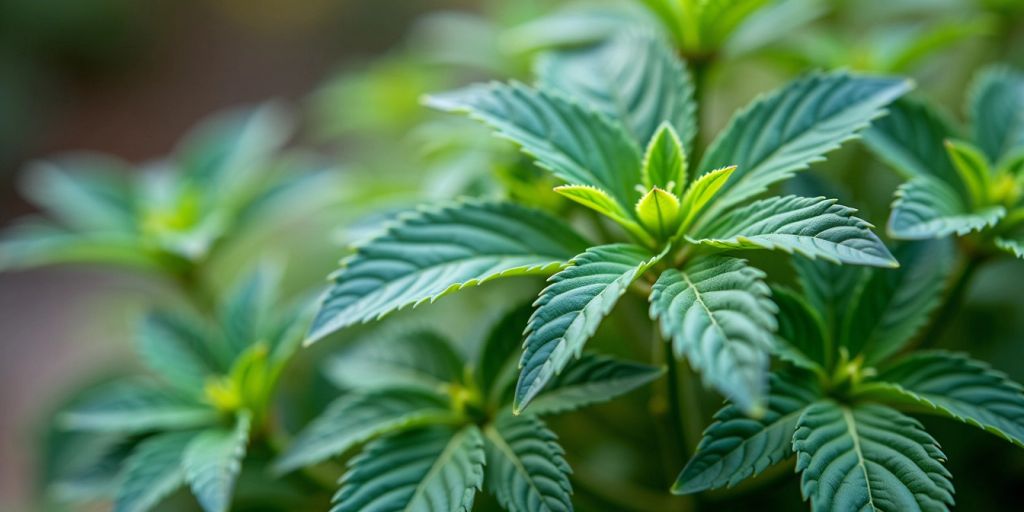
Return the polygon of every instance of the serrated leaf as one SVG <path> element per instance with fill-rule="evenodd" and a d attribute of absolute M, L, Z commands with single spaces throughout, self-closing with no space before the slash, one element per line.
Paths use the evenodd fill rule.
<path fill-rule="evenodd" d="M 529 412 L 537 416 L 559 413 L 578 409 L 588 405 L 604 402 L 632 391 L 658 378 L 665 369 L 595 354 L 583 354 L 579 360 L 572 363 L 559 375 L 553 379 L 546 390 L 542 392 L 531 402 Z"/>
<path fill-rule="evenodd" d="M 773 345 L 772 336 L 777 327 L 775 316 L 777 310 L 770 298 L 770 290 L 764 282 L 764 273 L 750 266 L 743 260 L 729 257 L 711 256 L 689 262 L 682 270 L 670 269 L 661 274 L 650 297 L 650 317 L 659 322 L 663 337 L 671 341 L 677 357 L 686 357 L 691 365 L 702 374 L 703 380 L 748 412 L 758 408 L 766 390 L 769 358 Z"/>
<path fill-rule="evenodd" d="M 702 174 L 720 166 L 732 164 L 738 166 L 719 194 L 708 215 L 714 219 L 722 212 L 763 192 L 772 184 L 787 178 L 817 161 L 868 126 L 871 120 L 881 115 L 885 106 L 909 90 L 911 84 L 905 80 L 854 76 L 842 73 L 824 75 L 816 74 L 798 80 L 755 102 L 734 117 L 705 153 L 699 168 Z"/>
<path fill-rule="evenodd" d="M 350 470 L 341 478 L 341 490 L 335 495 L 333 512 L 380 511 L 467 512 L 472 509 L 475 495 L 483 482 L 485 454 L 483 437 L 476 426 L 471 425 L 457 431 L 442 426 L 409 431 L 375 441 L 351 462 Z"/>
<path fill-rule="evenodd" d="M 653 188 L 642 197 L 635 206 L 636 215 L 642 226 L 658 240 L 665 240 L 676 231 L 680 218 L 680 202 L 678 198 L 669 192 L 658 188 Z"/>
<path fill-rule="evenodd" d="M 804 369 L 821 372 L 832 367 L 832 340 L 829 331 L 819 313 L 801 296 L 785 288 L 773 287 L 772 292 L 773 300 L 780 310 L 777 316 L 779 326 L 777 336 L 779 342 L 776 348 L 780 358 L 787 360 Z"/>
<path fill-rule="evenodd" d="M 729 166 L 710 171 L 696 178 L 687 188 L 682 198 L 681 210 L 684 216 L 678 230 L 680 234 L 685 233 L 700 217 L 707 205 L 711 203 L 720 189 L 727 181 L 736 168 L 735 166 Z"/>
<path fill-rule="evenodd" d="M 61 416 L 61 424 L 70 429 L 132 433 L 166 429 L 187 429 L 212 424 L 217 420 L 217 412 L 209 406 L 173 394 L 151 383 L 139 381 L 122 381 L 103 386 L 90 393 L 87 399 Z"/>
<path fill-rule="evenodd" d="M 639 229 L 639 225 L 632 219 L 632 215 L 605 191 L 596 187 L 587 185 L 562 185 L 552 189 L 557 193 L 571 200 L 606 216 L 621 224 Z"/>
<path fill-rule="evenodd" d="M 916 240 L 945 237 L 954 234 L 961 236 L 993 226 L 1005 215 L 1005 209 L 1000 206 L 989 207 L 973 212 L 961 196 L 950 186 L 936 179 L 922 177 L 910 180 L 897 189 L 896 196 L 888 223 L 888 231 L 891 236 L 898 239 Z"/>
<path fill-rule="evenodd" d="M 533 89 L 519 83 L 504 84 L 492 83 L 485 85 L 475 85 L 458 91 L 428 97 L 425 103 L 440 110 L 466 113 L 490 126 L 497 134 L 520 145 L 524 152 L 537 159 L 537 163 L 570 184 L 592 185 L 610 193 L 623 208 L 630 208 L 638 196 L 633 187 L 640 182 L 641 157 L 638 146 L 630 139 L 624 128 L 600 114 L 550 92 Z"/>
<path fill-rule="evenodd" d="M 518 412 L 542 391 L 549 381 L 560 373 L 573 358 L 578 358 L 585 344 L 633 281 L 640 277 L 648 268 L 661 258 L 640 247 L 624 244 L 614 244 L 591 248 L 574 258 L 571 266 L 553 276 L 550 285 L 542 291 L 535 304 L 537 308 L 529 320 L 520 367 L 520 377 L 515 391 L 514 410 Z"/>
<path fill-rule="evenodd" d="M 869 269 L 861 267 L 835 265 L 829 262 L 801 258 L 792 260 L 804 296 L 814 311 L 819 313 L 826 329 L 826 334 L 831 340 L 838 341 L 841 337 L 840 330 L 856 290 L 861 284 Z"/>
<path fill-rule="evenodd" d="M 343 453 L 353 447 L 377 436 L 405 430 L 433 423 L 452 421 L 454 416 L 445 400 L 437 395 L 411 391 L 389 391 L 374 393 L 343 396 L 333 402 L 294 439 L 285 453 L 275 462 L 274 469 L 279 474 L 321 462 L 329 458 Z"/>
<path fill-rule="evenodd" d="M 92 154 L 71 154 L 52 160 L 32 163 L 21 186 L 24 194 L 59 220 L 62 224 L 78 230 L 120 233 L 131 233 L 136 227 L 136 204 L 132 196 L 131 183 L 127 178 L 129 169 L 125 163 L 104 155 Z"/>
<path fill-rule="evenodd" d="M 875 404 L 865 404 L 851 407 L 824 400 L 810 406 L 800 418 L 793 439 L 793 448 L 798 455 L 797 470 L 802 472 L 802 491 L 814 511 L 849 510 L 865 510 L 887 512 L 914 510 L 947 510 L 953 502 L 951 476 L 943 464 L 945 457 L 935 440 L 923 430 L 918 422 L 890 408 Z"/>
<path fill-rule="evenodd" d="M 716 247 L 741 249 L 760 248 L 801 254 L 810 258 L 819 258 L 837 263 L 857 264 L 884 267 L 894 267 L 898 265 L 884 245 L 870 230 L 871 225 L 852 215 L 856 210 L 837 204 L 834 199 L 785 196 L 758 201 L 746 207 L 737 209 L 710 223 L 692 236 L 695 243 Z"/>
<path fill-rule="evenodd" d="M 236 479 L 241 469 L 241 464 L 247 449 L 251 424 L 251 416 L 244 412 L 237 416 L 235 425 L 233 429 L 222 428 L 205 430 L 197 435 L 189 444 L 185 451 L 183 465 L 186 481 L 202 508 L 207 512 L 226 512 L 230 506 Z"/>
<path fill-rule="evenodd" d="M 344 389 L 351 390 L 416 389 L 443 393 L 447 385 L 462 379 L 463 361 L 454 350 L 449 341 L 431 331 L 400 329 L 382 330 L 372 333 L 353 350 L 331 358 L 324 372 L 333 383 Z"/>
<path fill-rule="evenodd" d="M 383 234 L 363 244 L 335 276 L 333 285 L 325 296 L 311 328 L 307 343 L 311 343 L 343 327 L 376 319 L 401 308 L 435 300 L 448 293 L 503 276 L 552 273 L 585 248 L 587 244 L 565 223 L 542 212 L 508 203 L 468 200 L 454 205 L 419 210 L 403 217 Z"/>
<path fill-rule="evenodd" d="M 981 148 L 991 162 L 997 162 L 1014 149 L 1024 145 L 1024 75 L 1005 66 L 995 65 L 980 73 L 970 88 L 969 99 L 969 109 L 975 141 Z"/>
<path fill-rule="evenodd" d="M 145 512 L 151 509 L 167 496 L 183 485 L 185 480 L 182 464 L 186 448 L 196 434 L 192 432 L 174 432 L 156 435 L 145 440 L 138 445 L 126 461 L 123 473 L 123 480 L 118 490 L 114 506 L 114 512 Z"/>
<path fill-rule="evenodd" d="M 681 472 L 672 489 L 674 494 L 690 494 L 722 487 L 732 487 L 747 478 L 758 475 L 767 468 L 792 456 L 792 438 L 799 418 L 805 408 L 820 397 L 821 390 L 810 374 L 803 372 L 772 373 L 770 390 L 763 415 L 753 419 L 735 405 L 728 404 L 715 414 L 713 423 L 706 429 L 694 455 Z"/>
<path fill-rule="evenodd" d="M 509 312 L 494 325 L 485 339 L 478 355 L 475 373 L 484 397 L 488 403 L 499 403 L 512 395 L 510 388 L 514 381 L 518 369 L 519 353 L 523 337 L 521 333 L 525 330 L 533 309 L 526 304 Z"/>
<path fill-rule="evenodd" d="M 952 269 L 954 257 L 954 247 L 950 239 L 939 239 L 931 241 L 905 244 L 896 249 L 895 254 L 901 265 L 898 269 L 873 272 L 857 293 L 842 329 L 841 344 L 848 348 L 851 358 L 863 353 L 866 364 L 874 364 L 894 354 L 904 347 L 927 321 L 929 314 L 940 304 L 942 293 Z"/>
<path fill-rule="evenodd" d="M 643 183 L 646 187 L 663 189 L 677 196 L 681 195 L 687 182 L 687 163 L 686 154 L 678 135 L 670 124 L 663 123 L 647 145 L 644 155 L 642 173 Z"/>
<path fill-rule="evenodd" d="M 1019 233 L 1014 236 L 1003 236 L 995 238 L 995 245 L 999 248 L 1011 254 L 1019 259 L 1024 259 L 1024 234 Z"/>
<path fill-rule="evenodd" d="M 967 197 L 972 208 L 979 208 L 987 205 L 989 193 L 991 186 L 991 175 L 990 165 L 981 151 L 966 142 L 953 140 L 945 140 L 945 147 L 956 172 L 967 192 Z"/>
<path fill-rule="evenodd" d="M 207 377 L 221 372 L 225 369 L 219 364 L 217 356 L 211 353 L 213 342 L 208 334 L 196 320 L 160 311 L 154 311 L 146 316 L 141 323 L 138 335 L 138 348 L 141 358 L 146 365 L 169 383 L 183 390 L 194 392 L 201 391 Z"/>
<path fill-rule="evenodd" d="M 670 47 L 654 34 L 640 31 L 625 31 L 596 47 L 565 51 L 548 55 L 541 59 L 537 71 L 539 82 L 544 86 L 582 100 L 591 107 L 620 122 L 627 127 L 638 145 L 645 145 L 652 139 L 662 123 L 668 123 L 678 135 L 684 147 L 691 147 L 697 132 L 697 109 L 691 77 Z"/>
<path fill-rule="evenodd" d="M 906 178 L 930 177 L 937 178 L 954 187 L 959 187 L 959 179 L 946 152 L 943 142 L 948 139 L 957 137 L 957 130 L 946 114 L 926 103 L 902 98 L 888 106 L 889 114 L 875 121 L 864 133 L 864 142 L 877 156 Z"/>
<path fill-rule="evenodd" d="M 254 344 L 261 341 L 270 342 L 262 338 L 270 319 L 276 298 L 275 294 L 280 270 L 272 265 L 264 264 L 245 275 L 231 290 L 219 313 L 220 322 L 223 327 L 227 343 L 235 355 L 240 354 Z"/>
<path fill-rule="evenodd" d="M 971 359 L 965 354 L 936 351 L 928 351 L 913 354 L 881 369 L 878 375 L 869 381 L 858 394 L 898 405 L 906 405 L 918 410 L 925 409 L 983 429 L 1024 448 L 1024 393 L 1020 385 L 1009 380 L 1006 375 L 993 369 L 984 362 Z"/>
<path fill-rule="evenodd" d="M 485 428 L 484 432 L 487 455 L 487 486 L 505 509 L 526 512 L 568 512 L 573 510 L 571 499 L 572 490 L 569 475 L 571 471 L 563 456 L 564 452 L 558 443 L 556 435 L 534 416 L 516 416 L 506 413 L 498 416 L 494 423 Z"/>

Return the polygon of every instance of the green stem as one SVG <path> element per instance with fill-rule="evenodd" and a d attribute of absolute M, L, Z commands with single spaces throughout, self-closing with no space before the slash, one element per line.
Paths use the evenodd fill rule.
<path fill-rule="evenodd" d="M 665 353 L 665 362 L 667 369 L 667 399 L 670 416 L 670 425 L 679 461 L 686 461 L 687 452 L 684 447 L 685 434 L 683 413 L 680 406 L 681 400 L 678 366 L 673 354 L 671 344 L 663 341 L 659 339 L 655 340 L 663 345 Z"/>
<path fill-rule="evenodd" d="M 682 386 L 682 405 L 685 411 L 681 412 L 683 437 L 685 451 L 689 457 L 694 454 L 703 434 L 703 418 L 700 394 L 700 379 L 688 364 L 683 366 L 681 374 Z"/>
<path fill-rule="evenodd" d="M 695 120 L 697 126 L 695 140 L 692 148 L 686 148 L 688 153 L 687 157 L 690 162 L 691 169 L 696 169 L 695 165 L 699 165 L 703 150 L 703 146 L 701 142 L 705 129 L 704 123 L 705 105 L 708 76 L 711 63 L 711 58 L 693 58 L 689 63 L 689 66 L 692 74 L 694 86 L 694 102 L 697 106 L 697 110 Z"/>

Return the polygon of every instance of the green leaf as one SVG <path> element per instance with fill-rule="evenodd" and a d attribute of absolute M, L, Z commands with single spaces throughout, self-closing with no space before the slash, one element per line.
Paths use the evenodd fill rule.
<path fill-rule="evenodd" d="M 991 162 L 998 162 L 1013 150 L 1024 145 L 1024 75 L 1017 71 L 997 64 L 980 73 L 970 88 L 969 99 L 969 108 L 975 141 Z"/>
<path fill-rule="evenodd" d="M 220 321 L 224 329 L 227 342 L 234 355 L 240 354 L 254 344 L 261 341 L 267 342 L 271 340 L 262 339 L 273 313 L 276 300 L 276 291 L 280 275 L 280 269 L 270 264 L 263 264 L 245 275 L 230 291 L 219 313 Z"/>
<path fill-rule="evenodd" d="M 141 323 L 138 335 L 138 348 L 141 358 L 146 365 L 169 383 L 184 391 L 193 392 L 200 392 L 209 376 L 223 372 L 224 368 L 219 364 L 216 356 L 211 351 L 212 339 L 197 320 L 159 311 L 154 311 L 146 316 Z"/>
<path fill-rule="evenodd" d="M 779 309 L 777 317 L 779 326 L 777 337 L 779 341 L 776 348 L 780 358 L 787 360 L 802 368 L 819 373 L 831 368 L 832 360 L 832 340 L 824 322 L 819 313 L 801 296 L 785 288 L 773 287 L 772 294 L 775 303 Z"/>
<path fill-rule="evenodd" d="M 343 396 L 335 401 L 294 439 L 287 450 L 274 464 L 275 473 L 285 473 L 306 466 L 315 464 L 342 453 L 357 445 L 380 435 L 401 431 L 428 424 L 450 421 L 454 418 L 447 402 L 437 395 L 410 391 L 391 391 L 375 393 Z"/>
<path fill-rule="evenodd" d="M 868 126 L 871 120 L 882 115 L 884 107 L 910 89 L 911 84 L 905 80 L 871 77 L 860 77 L 839 73 L 824 75 L 816 74 L 796 81 L 757 101 L 735 116 L 706 152 L 699 167 L 701 174 L 725 165 L 736 165 L 737 169 L 723 187 L 707 216 L 714 218 L 731 207 L 742 203 L 764 191 L 772 184 L 790 177 L 796 172 L 807 168 L 810 164 L 823 160 L 826 153 L 833 150 Z"/>
<path fill-rule="evenodd" d="M 1019 233 L 1014 236 L 1003 236 L 995 238 L 995 245 L 999 248 L 1013 255 L 1019 259 L 1024 259 L 1024 234 Z"/>
<path fill-rule="evenodd" d="M 797 470 L 802 472 L 802 491 L 814 511 L 846 510 L 865 510 L 890 512 L 912 510 L 947 510 L 953 502 L 951 476 L 943 464 L 945 457 L 935 440 L 923 430 L 918 422 L 888 407 L 872 404 L 849 407 L 830 401 L 822 401 L 810 406 L 799 419 L 793 439 L 793 448 L 798 455 Z"/>
<path fill-rule="evenodd" d="M 772 334 L 777 326 L 775 315 L 777 309 L 770 297 L 770 290 L 764 282 L 764 273 L 748 265 L 743 259 L 710 256 L 689 262 L 682 270 L 670 269 L 661 274 L 650 297 L 650 317 L 659 322 L 663 337 L 671 340 L 677 357 L 686 357 L 691 365 L 701 372 L 705 383 L 710 384 L 746 412 L 756 411 L 765 394 L 769 356 L 773 346 Z"/>
<path fill-rule="evenodd" d="M 872 365 L 894 354 L 904 347 L 926 323 L 929 315 L 940 303 L 954 261 L 954 249 L 951 239 L 939 239 L 930 241 L 905 244 L 896 249 L 896 256 L 902 265 L 899 269 L 873 272 L 857 293 L 842 330 L 841 344 L 848 348 L 851 358 L 863 353 L 866 364 Z"/>
<path fill-rule="evenodd" d="M 646 187 L 663 189 L 677 196 L 681 195 L 687 182 L 687 163 L 686 154 L 678 135 L 669 123 L 663 123 L 648 144 L 644 155 L 642 173 L 643 182 Z"/>
<path fill-rule="evenodd" d="M 722 47 L 733 33 L 752 15 L 770 2 L 766 0 L 706 0 L 699 4 L 700 33 L 702 44 L 705 49 L 716 49 Z"/>
<path fill-rule="evenodd" d="M 573 510 L 571 499 L 572 490 L 569 475 L 571 471 L 563 456 L 564 452 L 557 442 L 557 437 L 537 417 L 500 414 L 493 424 L 487 426 L 484 431 L 487 455 L 487 486 L 505 509 L 526 512 L 568 512 Z"/>
<path fill-rule="evenodd" d="M 747 478 L 758 475 L 767 468 L 792 456 L 792 438 L 799 418 L 807 406 L 819 398 L 821 391 L 812 375 L 802 372 L 772 373 L 770 390 L 763 415 L 753 418 L 734 405 L 728 404 L 715 414 L 713 423 L 706 429 L 694 455 L 681 472 L 671 491 L 676 494 L 690 494 L 723 487 L 732 487 Z"/>
<path fill-rule="evenodd" d="M 856 210 L 837 204 L 833 199 L 784 196 L 758 201 L 746 207 L 734 210 L 728 214 L 713 221 L 694 235 L 694 243 L 716 247 L 741 249 L 760 248 L 801 254 L 810 258 L 819 258 L 837 263 L 857 264 L 884 267 L 894 267 L 898 265 L 884 245 L 870 230 L 871 225 L 852 215 Z"/>
<path fill-rule="evenodd" d="M 61 424 L 70 429 L 132 433 L 166 429 L 187 429 L 211 424 L 217 420 L 217 412 L 209 406 L 174 395 L 159 387 L 145 381 L 122 381 L 100 387 L 79 405 L 61 415 Z"/>
<path fill-rule="evenodd" d="M 500 403 L 507 396 L 511 396 L 510 388 L 515 378 L 518 369 L 519 353 L 523 338 L 522 333 L 528 324 L 532 311 L 531 307 L 526 305 L 514 309 L 501 318 L 492 328 L 485 340 L 478 355 L 475 371 L 476 379 L 487 403 Z"/>
<path fill-rule="evenodd" d="M 132 193 L 128 165 L 109 156 L 94 154 L 72 154 L 53 160 L 34 163 L 30 168 L 22 184 L 22 190 L 27 197 L 46 210 L 63 224 L 77 230 L 129 234 L 136 228 L 136 206 Z"/>
<path fill-rule="evenodd" d="M 662 123 L 667 123 L 679 136 L 683 147 L 691 147 L 697 132 L 697 108 L 694 98 L 694 86 L 689 74 L 671 48 L 657 36 L 648 32 L 626 31 L 599 46 L 550 54 L 541 59 L 536 72 L 541 85 L 581 100 L 591 107 L 626 126 L 639 146 L 647 144 L 655 135 Z"/>
<path fill-rule="evenodd" d="M 674 195 L 659 188 L 653 188 L 642 197 L 635 206 L 636 215 L 642 226 L 658 240 L 666 240 L 675 232 L 680 220 L 680 200 Z"/>
<path fill-rule="evenodd" d="M 205 430 L 197 435 L 189 444 L 185 451 L 183 463 L 185 479 L 202 508 L 207 512 L 226 512 L 230 506 L 236 479 L 241 469 L 241 463 L 247 449 L 251 424 L 251 416 L 244 412 L 237 416 L 235 428 L 231 429 L 222 428 Z"/>
<path fill-rule="evenodd" d="M 913 354 L 880 370 L 878 375 L 863 386 L 857 395 L 924 410 L 947 416 L 990 432 L 1019 446 L 1024 447 L 1024 394 L 1020 385 L 1009 380 L 1006 375 L 993 369 L 983 362 L 971 359 L 967 355 L 942 351 L 928 351 Z"/>
<path fill-rule="evenodd" d="M 624 244 L 613 244 L 589 249 L 572 259 L 572 265 L 550 278 L 551 284 L 542 292 L 535 304 L 537 308 L 527 325 L 527 335 L 520 364 L 520 376 L 515 393 L 514 410 L 518 413 L 543 390 L 546 384 L 566 367 L 572 359 L 579 357 L 585 343 L 596 331 L 603 318 L 608 315 L 618 300 L 627 290 L 630 284 L 661 258 L 640 247 Z"/>
<path fill-rule="evenodd" d="M 963 141 L 945 140 L 945 146 L 948 154 L 960 179 L 967 191 L 970 205 L 974 208 L 979 208 L 988 204 L 989 192 L 991 188 L 991 174 L 990 165 L 980 150 Z"/>
<path fill-rule="evenodd" d="M 605 191 L 591 185 L 562 185 L 552 189 L 557 193 L 573 201 L 604 215 L 625 226 L 634 230 L 640 230 L 639 225 L 633 220 L 632 215 Z"/>
<path fill-rule="evenodd" d="M 404 216 L 384 233 L 363 244 L 334 277 L 333 285 L 323 299 L 307 340 L 310 343 L 346 326 L 377 319 L 395 310 L 437 299 L 448 293 L 504 276 L 551 273 L 585 248 L 587 243 L 563 222 L 539 211 L 508 203 L 468 200 L 457 204 L 435 208 L 425 208 Z"/>
<path fill-rule="evenodd" d="M 80 234 L 38 219 L 19 222 L 0 236 L 0 269 L 22 269 L 47 265 L 68 264 L 91 264 L 110 265 L 151 271 L 163 269 L 165 262 L 146 248 L 140 247 L 137 239 L 124 234 L 91 232 L 86 234 Z"/>
<path fill-rule="evenodd" d="M 898 188 L 888 224 L 888 231 L 891 236 L 898 239 L 916 240 L 945 237 L 954 234 L 961 236 L 993 226 L 1005 215 L 1005 209 L 1000 206 L 989 207 L 973 212 L 961 196 L 950 186 L 936 179 L 922 177 L 910 180 Z"/>
<path fill-rule="evenodd" d="M 462 359 L 454 350 L 448 340 L 433 332 L 421 330 L 411 330 L 402 327 L 388 331 L 383 329 L 372 333 L 353 350 L 330 359 L 325 372 L 332 382 L 346 390 L 416 389 L 444 393 L 447 386 L 461 379 L 463 367 Z"/>
<path fill-rule="evenodd" d="M 481 488 L 483 481 L 485 454 L 483 438 L 477 426 L 469 425 L 458 431 L 440 427 L 414 430 L 381 439 L 369 445 L 363 453 L 353 459 L 349 472 L 341 480 L 341 489 L 335 496 L 332 512 L 398 510 L 432 512 L 467 512 L 472 509 L 476 491 Z"/>
<path fill-rule="evenodd" d="M 960 186 L 960 181 L 946 152 L 944 141 L 958 136 L 957 130 L 946 114 L 926 103 L 902 98 L 888 106 L 889 114 L 873 122 L 870 128 L 864 132 L 864 142 L 878 157 L 906 178 L 930 177 L 939 179 L 955 188 Z"/>
<path fill-rule="evenodd" d="M 641 158 L 638 146 L 630 139 L 624 128 L 600 114 L 547 91 L 533 89 L 518 83 L 506 84 L 492 83 L 485 85 L 475 85 L 459 91 L 429 97 L 426 101 L 429 106 L 445 111 L 466 113 L 488 125 L 500 135 L 520 145 L 525 153 L 537 159 L 537 163 L 568 183 L 594 186 L 609 192 L 624 209 L 636 202 L 637 194 L 633 187 L 640 182 Z"/>
<path fill-rule="evenodd" d="M 571 364 L 559 375 L 552 380 L 545 391 L 541 392 L 530 404 L 530 413 L 538 416 L 565 412 L 578 409 L 588 405 L 604 402 L 632 391 L 656 379 L 663 374 L 665 369 L 595 354 L 583 354 L 578 361 Z"/>
<path fill-rule="evenodd" d="M 681 207 L 684 216 L 677 233 L 685 233 L 699 218 L 704 209 L 713 199 L 735 170 L 736 166 L 728 166 L 705 173 L 690 183 L 683 196 Z"/>
<path fill-rule="evenodd" d="M 800 258 L 792 260 L 804 296 L 812 309 L 820 315 L 826 329 L 826 337 L 831 340 L 839 340 L 842 335 L 840 331 L 844 319 L 848 312 L 851 302 L 869 269 L 862 267 L 836 265 L 825 261 Z"/>
<path fill-rule="evenodd" d="M 195 432 L 173 432 L 153 436 L 140 443 L 126 461 L 123 473 L 123 481 L 118 489 L 114 507 L 114 512 L 145 512 L 151 509 L 166 497 L 184 484 L 185 480 L 182 464 L 185 450 L 189 443 L 195 436 Z"/>

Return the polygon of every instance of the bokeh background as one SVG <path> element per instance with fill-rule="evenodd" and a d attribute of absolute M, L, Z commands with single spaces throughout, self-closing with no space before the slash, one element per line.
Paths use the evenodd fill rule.
<path fill-rule="evenodd" d="M 522 182 L 502 176 L 503 160 L 515 154 L 476 129 L 445 131 L 453 139 L 433 143 L 465 147 L 453 157 L 423 141 L 433 117 L 416 102 L 420 94 L 483 78 L 528 77 L 532 43 L 559 37 L 543 26 L 523 25 L 562 6 L 564 2 L 529 0 L 61 0 L 5 0 L 0 3 L 0 230 L 33 209 L 18 192 L 19 176 L 30 162 L 53 154 L 85 149 L 114 154 L 136 164 L 166 154 L 199 119 L 224 108 L 278 100 L 294 109 L 300 127 L 296 140 L 315 150 L 348 181 L 339 185 L 337 203 L 271 237 L 274 250 L 290 255 L 292 282 L 314 284 L 335 267 L 342 243 L 358 235 L 357 228 L 338 234 L 336 227 L 353 222 L 345 206 L 372 198 L 382 212 L 413 202 L 478 190 L 480 179 L 509 188 L 512 194 L 531 195 Z M 783 37 L 763 42 L 750 35 L 756 51 L 739 52 L 712 73 L 704 119 L 712 134 L 738 106 L 791 77 L 811 69 L 839 67 L 913 75 L 921 91 L 959 116 L 970 75 L 989 61 L 1024 64 L 1024 34 L 1019 0 L 791 0 L 795 28 Z M 0 510 L 26 510 L 36 506 L 43 463 L 39 448 L 48 416 L 77 388 L 133 365 L 130 328 L 144 305 L 166 292 L 142 276 L 90 267 L 59 267 L 0 274 Z M 1022 266 L 1009 262 L 984 269 L 950 331 L 947 347 L 965 349 L 1024 381 L 1024 300 L 1016 283 L 1024 283 Z M 986 510 L 1013 497 L 1024 480 L 1024 456 L 993 438 L 976 435 L 964 427 L 928 421 L 950 456 L 962 510 Z M 836 192 L 882 226 L 896 178 L 854 146 L 839 151 L 796 186 L 818 187 L 823 178 L 835 178 L 844 185 Z M 936 43 L 907 62 L 891 62 L 911 35 L 934 31 Z M 408 153 L 430 154 L 431 168 L 410 168 Z M 783 499 L 798 491 L 793 481 L 778 484 Z M 569 440 L 567 450 L 585 449 Z M 632 2 L 590 2 L 618 6 Z M 367 189 L 368 176 L 380 183 Z"/>

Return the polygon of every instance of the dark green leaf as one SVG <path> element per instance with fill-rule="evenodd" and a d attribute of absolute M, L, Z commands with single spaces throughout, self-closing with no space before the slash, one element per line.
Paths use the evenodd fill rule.
<path fill-rule="evenodd" d="M 584 354 L 579 360 L 571 364 L 559 375 L 553 379 L 546 390 L 542 392 L 531 402 L 529 412 L 538 416 L 574 410 L 585 406 L 610 400 L 616 397 L 630 392 L 658 378 L 664 371 L 664 369 L 595 354 Z"/>
<path fill-rule="evenodd" d="M 568 512 L 573 510 L 571 499 L 572 490 L 569 475 L 571 471 L 563 456 L 564 452 L 557 442 L 557 437 L 535 416 L 515 416 L 507 413 L 499 416 L 493 424 L 486 427 L 484 431 L 487 454 L 487 486 L 505 509 L 524 512 Z"/>

